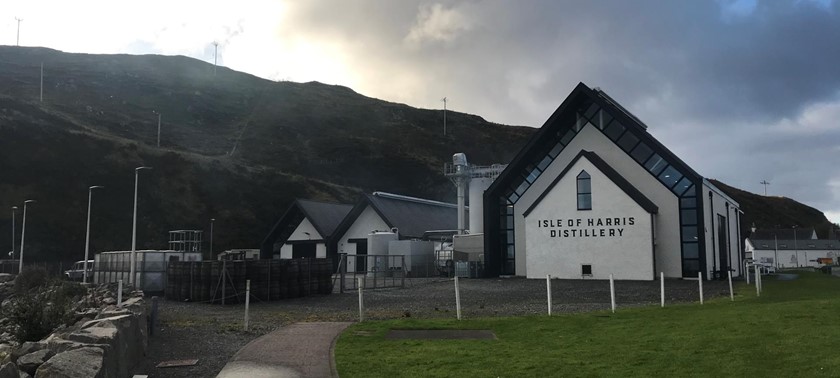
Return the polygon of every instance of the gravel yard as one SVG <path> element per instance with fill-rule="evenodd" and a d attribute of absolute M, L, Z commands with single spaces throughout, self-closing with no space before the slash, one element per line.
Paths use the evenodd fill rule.
<path fill-rule="evenodd" d="M 355 291 L 272 302 L 251 301 L 250 332 L 243 331 L 244 305 L 227 306 L 159 300 L 159 319 L 154 335 L 150 337 L 147 357 L 133 369 L 134 374 L 147 374 L 151 377 L 214 377 L 234 353 L 251 340 L 284 325 L 301 321 L 353 321 L 358 319 L 358 298 Z M 545 280 L 531 280 L 519 278 L 502 278 L 498 279 L 460 279 L 462 316 L 468 318 L 544 314 L 547 310 Z M 407 279 L 405 289 L 365 290 L 366 319 L 391 319 L 404 317 L 435 318 L 455 316 L 455 299 L 453 281 L 449 279 Z M 553 313 L 567 313 L 610 309 L 609 281 L 579 280 L 552 280 Z M 659 304 L 659 281 L 615 281 L 618 307 Z M 666 280 L 666 303 L 698 301 L 698 281 Z M 706 281 L 704 285 L 704 297 L 709 298 L 729 295 L 726 281 Z M 190 367 L 154 368 L 161 361 L 199 359 L 198 364 Z"/>

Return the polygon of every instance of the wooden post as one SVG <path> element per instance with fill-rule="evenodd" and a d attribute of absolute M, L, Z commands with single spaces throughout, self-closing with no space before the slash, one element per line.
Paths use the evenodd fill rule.
<path fill-rule="evenodd" d="M 731 270 L 729 271 L 728 272 L 728 282 L 730 295 L 731 301 L 734 301 L 734 296 L 732 280 L 732 274 Z"/>
<path fill-rule="evenodd" d="M 226 260 L 223 260 L 222 275 L 222 291 L 221 304 L 225 306 L 226 288 L 227 283 L 226 270 Z"/>
<path fill-rule="evenodd" d="M 117 301 L 117 305 L 120 305 L 122 302 L 123 284 L 123 280 L 119 280 L 118 283 Z"/>
<path fill-rule="evenodd" d="M 250 280 L 246 280 L 246 290 L 245 307 L 244 328 L 245 331 L 248 331 L 249 325 L 249 313 L 250 291 Z"/>
<path fill-rule="evenodd" d="M 457 275 L 456 274 L 454 280 L 455 284 L 456 306 L 456 311 L 457 319 L 461 321 L 461 310 L 460 301 L 459 284 L 459 280 Z"/>
<path fill-rule="evenodd" d="M 610 274 L 609 278 L 610 280 L 611 301 L 611 304 L 612 312 L 615 313 L 616 307 L 615 295 L 614 280 L 613 274 Z"/>
<path fill-rule="evenodd" d="M 363 281 L 362 283 L 363 278 L 358 276 L 357 281 L 358 292 L 359 310 L 359 322 L 363 322 L 364 320 L 364 311 L 363 288 Z"/>
<path fill-rule="evenodd" d="M 665 308 L 665 289 L 664 276 L 664 272 L 660 272 L 660 282 L 661 302 L 661 307 Z"/>
<path fill-rule="evenodd" d="M 701 306 L 703 303 L 703 281 L 702 272 L 698 272 L 699 293 L 700 302 Z"/>
<path fill-rule="evenodd" d="M 546 281 L 547 297 L 548 315 L 551 316 L 552 310 L 552 304 L 551 283 L 551 277 L 550 275 L 546 275 Z"/>

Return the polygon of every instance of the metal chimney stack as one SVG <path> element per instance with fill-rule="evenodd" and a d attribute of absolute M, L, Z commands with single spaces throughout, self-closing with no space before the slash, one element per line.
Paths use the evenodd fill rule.
<path fill-rule="evenodd" d="M 466 211 L 466 206 L 465 199 L 467 187 L 470 177 L 470 170 L 465 153 L 455 153 L 452 159 L 453 161 L 454 171 L 451 177 L 457 188 L 458 223 L 458 234 L 464 234 L 466 227 L 465 223 Z"/>

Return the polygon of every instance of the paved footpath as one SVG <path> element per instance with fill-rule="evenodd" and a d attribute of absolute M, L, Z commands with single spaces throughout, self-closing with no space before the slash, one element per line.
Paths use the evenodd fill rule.
<path fill-rule="evenodd" d="M 313 322 L 311 323 L 296 323 L 282 328 L 253 340 L 236 353 L 217 376 L 217 378 L 253 378 L 274 377 L 278 378 L 331 377 L 338 377 L 335 367 L 333 351 L 338 335 L 352 323 L 346 322 Z"/>

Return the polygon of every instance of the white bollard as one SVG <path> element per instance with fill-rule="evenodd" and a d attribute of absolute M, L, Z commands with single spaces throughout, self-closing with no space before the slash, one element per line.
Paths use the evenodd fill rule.
<path fill-rule="evenodd" d="M 750 283 L 749 263 L 745 262 L 744 264 L 746 273 L 746 281 L 747 285 L 751 284 Z"/>
<path fill-rule="evenodd" d="M 610 274 L 610 280 L 611 300 L 611 304 L 612 312 L 615 313 L 616 307 L 615 294 L 614 281 L 613 274 Z"/>
<path fill-rule="evenodd" d="M 730 295 L 731 301 L 734 301 L 734 295 L 732 281 L 732 274 L 731 270 L 729 271 L 728 272 L 728 280 Z"/>
<path fill-rule="evenodd" d="M 118 283 L 117 301 L 117 305 L 120 305 L 122 302 L 123 282 L 123 280 L 119 280 Z"/>
<path fill-rule="evenodd" d="M 546 278 L 547 298 L 548 311 L 548 315 L 551 316 L 552 310 L 552 304 L 551 283 L 551 276 L 547 274 Z"/>
<path fill-rule="evenodd" d="M 761 288 L 761 278 L 760 267 L 756 266 L 755 267 L 754 271 L 755 269 L 756 279 L 755 277 L 756 296 L 758 297 L 760 296 Z"/>
<path fill-rule="evenodd" d="M 245 306 L 244 327 L 244 331 L 248 331 L 249 325 L 249 314 L 250 292 L 250 280 L 246 280 L 246 291 Z"/>
<path fill-rule="evenodd" d="M 453 278 L 455 278 L 455 285 L 456 307 L 456 315 L 458 320 L 461 320 L 461 310 L 460 301 L 459 284 L 459 280 L 457 275 Z"/>
<path fill-rule="evenodd" d="M 661 307 L 665 308 L 665 289 L 664 276 L 664 272 L 660 272 L 660 282 L 661 302 Z"/>
<path fill-rule="evenodd" d="M 702 305 L 704 301 L 703 294 L 703 281 L 702 272 L 698 272 L 699 292 L 700 304 Z"/>
<path fill-rule="evenodd" d="M 358 292 L 359 308 L 359 322 L 363 322 L 364 320 L 364 312 L 363 289 L 363 278 L 358 276 L 357 281 Z"/>

